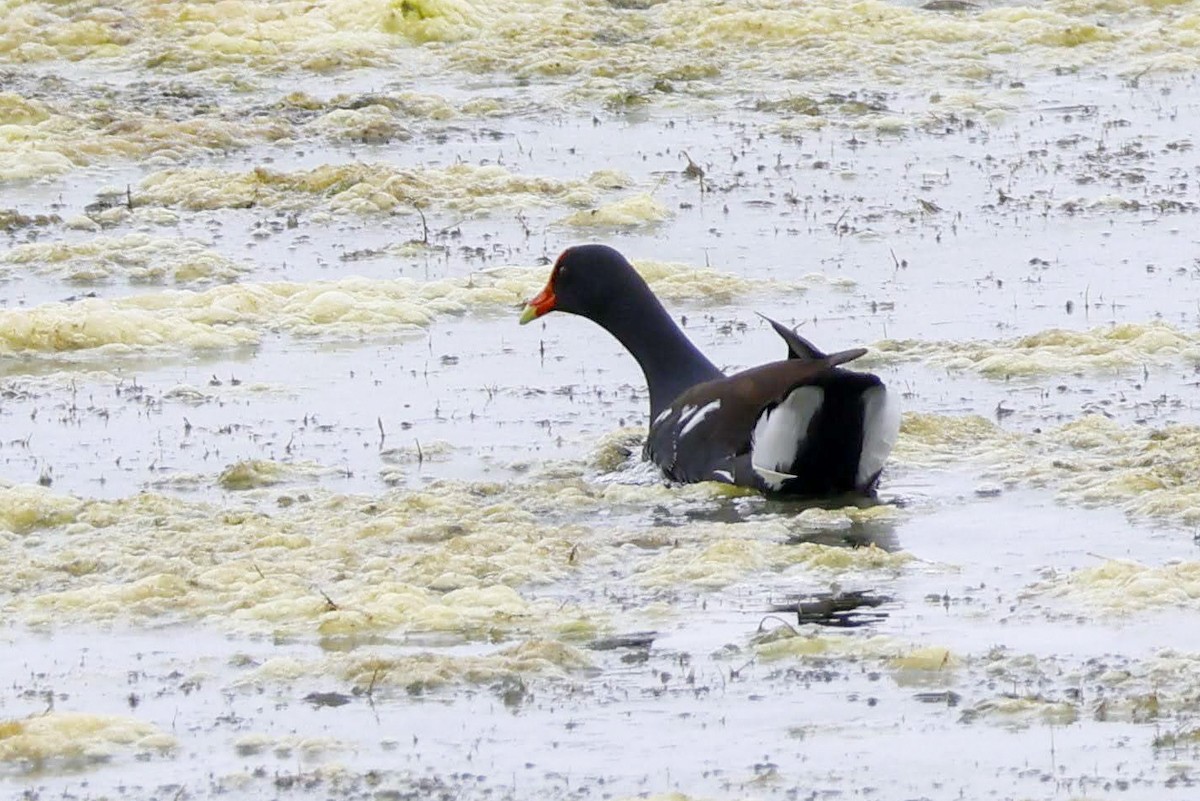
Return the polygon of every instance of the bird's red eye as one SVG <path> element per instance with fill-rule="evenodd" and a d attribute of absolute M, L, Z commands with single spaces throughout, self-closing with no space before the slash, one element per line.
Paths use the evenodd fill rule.
<path fill-rule="evenodd" d="M 556 261 L 550 277 L 550 282 L 554 283 L 566 272 L 566 259 L 571 251 L 567 248 L 559 257 Z"/>

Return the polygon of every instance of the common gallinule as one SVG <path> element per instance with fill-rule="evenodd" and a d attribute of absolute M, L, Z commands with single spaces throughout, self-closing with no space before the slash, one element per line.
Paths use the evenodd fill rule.
<path fill-rule="evenodd" d="M 788 345 L 789 359 L 761 365 L 727 377 L 692 344 L 639 275 L 618 251 L 603 245 L 590 244 L 567 248 L 557 260 L 545 288 L 527 304 L 519 321 L 523 324 L 556 309 L 591 319 L 617 338 L 641 365 L 649 388 L 651 424 L 643 453 L 672 480 L 686 482 L 713 480 L 781 494 L 820 497 L 852 492 L 873 494 L 881 471 L 899 432 L 899 408 L 879 377 L 838 367 L 866 353 L 862 347 L 826 355 L 793 331 L 767 319 Z"/>

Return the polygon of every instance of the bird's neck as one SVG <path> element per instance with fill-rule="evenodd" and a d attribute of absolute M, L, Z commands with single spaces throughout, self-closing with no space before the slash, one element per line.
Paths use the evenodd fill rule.
<path fill-rule="evenodd" d="M 722 377 L 722 373 L 697 349 L 673 320 L 657 298 L 648 292 L 644 295 L 632 294 L 620 302 L 613 304 L 598 322 L 619 340 L 638 362 L 645 376 L 650 396 L 650 417 L 651 421 L 685 390 L 699 383 Z"/>

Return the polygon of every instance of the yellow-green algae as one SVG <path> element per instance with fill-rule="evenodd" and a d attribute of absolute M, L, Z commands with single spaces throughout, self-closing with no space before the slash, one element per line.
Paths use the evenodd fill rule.
<path fill-rule="evenodd" d="M 1141 723 L 1159 721 L 1176 722 L 1194 713 L 1200 701 L 1200 687 L 1195 679 L 1200 673 L 1200 654 L 1164 649 L 1147 658 L 1125 662 L 1100 670 L 1079 671 L 1082 679 L 1103 690 L 1104 694 L 1087 710 L 1095 720 L 1121 720 Z"/>
<path fill-rule="evenodd" d="M 114 501 L 61 499 L 47 490 L 17 487 L 0 494 L 1 519 L 24 545 L 0 550 L 0 563 L 11 591 L 0 607 L 9 618 L 35 621 L 200 618 L 241 630 L 345 636 L 374 631 L 432 631 L 486 639 L 520 633 L 562 637 L 591 636 L 605 627 L 605 613 L 539 598 L 529 590 L 587 570 L 608 570 L 618 565 L 639 585 L 689 582 L 698 587 L 720 587 L 762 571 L 795 567 L 815 571 L 820 581 L 847 574 L 902 570 L 910 557 L 870 548 L 851 550 L 815 545 L 784 545 L 791 530 L 787 518 L 751 519 L 741 524 L 701 524 L 676 528 L 630 528 L 611 519 L 599 527 L 561 521 L 587 519 L 592 513 L 690 503 L 669 487 L 592 484 L 577 478 L 541 479 L 528 485 L 441 483 L 421 491 L 395 490 L 370 498 L 313 492 L 316 498 L 284 496 L 267 511 L 225 508 L 148 493 Z M 688 487 L 692 498 L 719 498 L 719 485 Z"/>
<path fill-rule="evenodd" d="M 1092 414 L 1077 419 L 1032 438 L 1025 459 L 1011 461 L 992 471 L 1005 480 L 1054 485 L 1062 499 L 1088 506 L 1114 506 L 1136 517 L 1194 525 L 1200 521 L 1200 427 L 1192 425 L 1173 425 L 1157 428 L 1134 424 L 1123 425 L 1102 415 Z"/>
<path fill-rule="evenodd" d="M 39 764 L 55 761 L 98 760 L 107 758 L 119 751 L 158 752 L 169 751 L 177 745 L 175 739 L 149 724 L 131 717 L 67 712 L 51 712 L 22 719 L 0 721 L 0 762 L 25 762 Z"/>
<path fill-rule="evenodd" d="M 301 69 L 321 71 L 388 65 L 426 72 L 451 66 L 470 74 L 508 71 L 527 76 L 575 77 L 590 92 L 616 83 L 619 75 L 640 75 L 678 84 L 738 76 L 744 80 L 854 73 L 887 82 L 919 75 L 979 78 L 1019 58 L 1023 69 L 1128 63 L 1131 70 L 1195 68 L 1200 33 L 1195 2 L 1116 0 L 1099 4 L 1065 0 L 984 8 L 969 14 L 947 14 L 874 0 L 826 0 L 799 8 L 782 0 L 760 0 L 732 5 L 706 0 L 650 4 L 634 13 L 614 13 L 610 7 L 573 0 L 547 4 L 533 0 L 334 0 L 326 3 L 237 1 L 206 4 L 134 1 L 115 13 L 107 4 L 83 2 L 64 7 L 43 3 L 11 3 L 0 21 L 0 58 L 14 63 L 57 60 L 117 59 L 154 68 L 195 70 L 222 64 L 245 64 L 261 72 Z"/>
<path fill-rule="evenodd" d="M 1025 595 L 1029 597 L 1048 597 L 1065 599 L 1091 613 L 1122 615 L 1158 609 L 1200 610 L 1200 561 L 1181 561 L 1155 566 L 1127 559 L 1107 559 L 1095 566 L 1082 568 L 1039 581 L 1027 588 Z"/>
<path fill-rule="evenodd" d="M 76 242 L 41 242 L 17 246 L 0 255 L 0 275 L 15 274 L 27 270 L 40 275 L 52 275 L 72 282 L 89 283 L 121 278 L 138 283 L 158 283 L 168 280 L 181 284 L 233 281 L 251 270 L 250 264 L 232 260 L 194 240 L 165 238 L 136 233 L 118 237 L 99 236 Z"/>
<path fill-rule="evenodd" d="M 1065 726 L 1078 722 L 1080 711 L 1078 705 L 1072 702 L 1048 698 L 1038 695 L 1029 694 L 1017 696 L 998 696 L 981 701 L 973 706 L 964 713 L 972 719 L 984 717 L 1003 726 L 1014 728 L 1024 728 L 1034 724 L 1047 724 Z"/>
<path fill-rule="evenodd" d="M 907 468 L 944 466 L 969 460 L 975 463 L 983 476 L 1000 479 L 1007 484 L 1052 487 L 1062 500 L 1085 506 L 1113 506 L 1139 518 L 1194 525 L 1200 521 L 1200 426 L 1172 425 L 1156 428 L 1135 423 L 1123 424 L 1099 414 L 1086 414 L 1062 425 L 1031 434 L 1010 433 L 982 417 L 909 412 L 902 417 L 901 434 L 892 455 L 894 462 Z"/>
<path fill-rule="evenodd" d="M 562 180 L 516 174 L 501 166 L 459 163 L 446 167 L 418 167 L 404 169 L 385 164 L 351 163 L 319 166 L 308 170 L 281 172 L 260 167 L 240 174 L 209 168 L 185 168 L 157 171 L 143 178 L 134 195 L 134 204 L 155 204 L 197 210 L 250 207 L 295 210 L 320 208 L 343 214 L 414 213 L 419 208 L 442 208 L 465 214 L 477 214 L 499 209 L 517 209 L 556 203 L 577 207 L 595 204 L 603 192 L 630 182 L 610 171 L 595 172 L 585 180 Z"/>
<path fill-rule="evenodd" d="M 105 98 L 67 99 L 60 105 L 8 92 L 0 94 L 0 181 L 30 180 L 63 174 L 79 167 L 105 160 L 139 159 L 157 167 L 175 164 L 194 154 L 226 151 L 247 146 L 253 141 L 269 141 L 283 137 L 288 131 L 266 118 L 258 123 L 207 116 L 176 120 L 135 107 L 129 103 L 114 103 Z"/>
<path fill-rule="evenodd" d="M 636 98 L 640 103 L 688 92 L 711 98 L 725 91 L 771 97 L 794 81 L 812 82 L 859 73 L 870 80 L 936 87 L 937 112 L 982 114 L 1023 104 L 1020 91 L 996 88 L 995 72 L 1060 69 L 1119 64 L 1127 74 L 1196 69 L 1200 38 L 1196 1 L 1165 3 L 1129 0 L 1084 7 L 1071 0 L 989 9 L 970 14 L 945 14 L 879 1 L 830 0 L 800 9 L 779 0 L 729 6 L 710 0 L 680 0 L 615 15 L 606 4 L 515 0 L 469 3 L 464 0 L 345 0 L 320 4 L 228 1 L 208 5 L 130 2 L 116 14 L 107 4 L 83 1 L 64 8 L 45 3 L 14 3 L 0 21 L 0 63 L 90 61 L 173 78 L 176 73 L 207 70 L 208 81 L 245 89 L 251 78 L 299 69 L 322 72 L 386 66 L 416 83 L 431 75 L 508 72 L 526 80 L 552 74 L 570 99 Z M 514 113 L 512 99 L 472 98 L 458 103 L 430 94 L 401 93 L 323 101 L 296 91 L 232 116 L 209 104 L 192 103 L 190 118 L 164 114 L 155 99 L 126 97 L 118 90 L 81 89 L 58 105 L 25 87 L 0 96 L 0 181 L 37 179 L 105 160 L 135 159 L 154 166 L 178 165 L 197 153 L 225 152 L 255 142 L 290 143 L 311 135 L 373 142 L 403 138 L 405 118 L 445 119 L 456 114 Z M 815 109 L 884 131 L 904 128 L 904 116 L 841 100 Z M 813 106 L 761 98 L 758 107 L 790 116 L 779 124 L 823 125 L 823 116 L 808 116 Z M 946 78 L 986 82 L 981 90 L 944 91 Z"/>
<path fill-rule="evenodd" d="M 683 530 L 671 529 L 655 532 L 663 541 L 663 551 L 637 573 L 640 582 L 651 587 L 671 587 L 683 584 L 705 587 L 723 587 L 754 573 L 801 567 L 829 576 L 857 575 L 865 572 L 880 571 L 896 574 L 913 559 L 908 553 L 888 552 L 874 546 L 855 549 L 810 543 L 789 544 L 788 539 L 794 530 L 786 519 L 765 518 L 734 524 L 710 523 L 693 523 Z M 850 517 L 860 510 L 847 508 L 831 514 Z M 678 547 L 682 542 L 697 547 Z"/>
<path fill-rule="evenodd" d="M 645 430 L 640 426 L 617 429 L 601 436 L 588 454 L 587 460 L 590 467 L 604 473 L 614 473 L 630 464 L 630 456 L 634 453 L 640 453 L 645 437 Z"/>
<path fill-rule="evenodd" d="M 376 104 L 352 109 L 335 109 L 325 114 L 311 123 L 313 129 L 333 139 L 343 139 L 366 142 L 381 142 L 408 138 L 408 132 L 396 119 L 393 111 L 385 105 Z"/>
<path fill-rule="evenodd" d="M 842 530 L 850 528 L 855 525 L 868 524 L 882 524 L 897 520 L 901 513 L 898 507 L 884 504 L 863 507 L 847 506 L 834 509 L 828 509 L 816 507 L 805 509 L 798 514 L 790 515 L 786 518 L 788 527 L 796 532 Z M 832 560 L 826 560 L 825 566 L 834 567 Z"/>
<path fill-rule="evenodd" d="M 237 317 L 235 309 L 225 310 L 216 305 L 221 299 L 179 293 L 172 300 L 189 302 L 185 308 L 146 308 L 147 297 L 111 301 L 106 299 L 88 298 L 69 303 L 50 303 L 27 309 L 0 310 L 0 352 L 10 353 L 28 351 L 47 353 L 68 352 L 103 348 L 107 353 L 118 353 L 132 349 L 169 348 L 198 350 L 235 348 L 259 343 L 260 335 L 249 328 L 228 324 L 222 318 Z M 245 294 L 239 289 L 234 294 Z"/>
<path fill-rule="evenodd" d="M 238 685 L 291 683 L 307 678 L 336 676 L 357 690 L 399 687 L 411 692 L 424 691 L 459 683 L 486 684 L 512 677 L 540 676 L 544 678 L 564 678 L 571 672 L 592 666 L 591 661 L 585 652 L 569 644 L 552 640 L 532 639 L 483 655 L 454 655 L 429 652 L 397 656 L 391 651 L 381 649 L 376 654 L 371 647 L 359 647 L 348 653 L 331 653 L 317 660 L 282 657 L 270 659 L 237 680 Z"/>
<path fill-rule="evenodd" d="M 67 303 L 49 303 L 30 308 L 0 309 L 0 352 L 32 352 L 54 353 L 101 349 L 108 353 L 148 349 L 226 349 L 258 344 L 264 332 L 280 331 L 302 336 L 352 337 L 410 332 L 430 326 L 439 316 L 462 314 L 472 309 L 513 310 L 541 289 L 549 272 L 544 268 L 513 268 L 490 269 L 465 276 L 425 282 L 406 278 L 386 279 L 347 278 L 335 281 L 250 283 L 220 286 L 198 292 L 172 290 L 117 299 L 87 298 Z M 737 295 L 766 291 L 802 291 L 798 285 L 756 282 L 735 275 L 677 264 L 643 262 L 638 265 L 657 294 L 667 300 L 724 302 Z"/>
<path fill-rule="evenodd" d="M 130 96 L 111 89 L 92 93 L 78 89 L 74 94 L 30 97 L 12 91 L 0 93 L 0 173 L 0 181 L 22 181 L 57 176 L 77 168 L 120 159 L 131 159 L 159 169 L 178 165 L 196 155 L 222 154 L 258 143 L 285 144 L 317 136 L 332 141 L 386 142 L 407 137 L 405 121 L 412 119 L 443 120 L 463 114 L 487 115 L 503 108 L 501 102 L 478 98 L 456 105 L 437 95 L 403 92 L 363 97 L 340 95 L 322 100 L 303 93 L 288 94 L 271 106 L 236 115 L 223 114 L 220 106 L 205 104 L 186 106 L 191 115 L 177 120 L 178 108 L 164 115 L 162 98 Z"/>
<path fill-rule="evenodd" d="M 724 90 L 770 97 L 797 80 L 807 84 L 861 70 L 879 80 L 914 85 L 924 79 L 936 90 L 936 112 L 979 115 L 1023 105 L 1021 91 L 995 88 L 994 72 L 1060 69 L 1119 63 L 1130 76 L 1156 70 L 1194 70 L 1199 62 L 1200 26 L 1196 0 L 1178 3 L 1114 2 L 1084 9 L 1069 0 L 982 10 L 976 14 L 943 14 L 879 1 L 832 0 L 798 9 L 780 0 L 728 6 L 710 0 L 682 0 L 617 15 L 604 4 L 510 0 L 502 2 L 351 0 L 319 4 L 228 1 L 204 6 L 143 1 L 125 4 L 118 15 L 102 2 L 72 2 L 69 13 L 50 3 L 17 3 L 0 22 L 0 62 L 95 60 L 174 78 L 175 72 L 221 68 L 212 80 L 235 86 L 248 82 L 246 66 L 257 76 L 294 70 L 341 71 L 373 66 L 403 68 L 409 78 L 456 70 L 466 76 L 507 70 L 525 79 L 554 74 L 568 95 L 587 100 L 632 96 L 644 103 L 688 90 L 709 98 Z M 59 104 L 26 87 L 0 94 L 0 181 L 37 179 L 106 160 L 135 159 L 154 166 L 178 165 L 195 154 L 227 152 L 257 142 L 289 143 L 313 136 L 373 142 L 404 138 L 406 118 L 445 119 L 458 114 L 511 113 L 512 99 L 474 98 L 460 102 L 409 92 L 321 100 L 297 91 L 233 116 L 209 104 L 194 104 L 183 120 L 162 112 L 156 101 L 85 89 Z M 844 101 L 821 105 L 760 98 L 758 108 L 786 115 L 780 127 L 824 125 L 824 115 L 850 118 L 850 124 L 890 131 L 907 126 L 904 116 Z M 986 83 L 981 90 L 945 91 L 946 77 Z"/>
<path fill-rule="evenodd" d="M 1200 337 L 1165 323 L 1130 323 L 1078 332 L 1059 329 L 1051 329 L 1006 342 L 969 341 L 965 342 L 907 341 L 887 340 L 875 343 L 871 349 L 883 362 L 895 359 L 920 360 L 952 370 L 970 370 L 991 378 L 1005 379 L 1013 377 L 1084 374 L 1089 372 L 1125 370 L 1146 365 L 1200 360 Z"/>
<path fill-rule="evenodd" d="M 394 464 L 408 464 L 429 461 L 448 461 L 454 452 L 454 447 L 448 442 L 436 440 L 417 445 L 405 445 L 380 451 L 380 457 L 383 461 Z"/>
<path fill-rule="evenodd" d="M 863 661 L 887 670 L 899 686 L 959 686 L 964 669 L 991 677 L 985 697 L 971 702 L 962 713 L 967 720 L 982 719 L 1003 726 L 1023 728 L 1038 723 L 1065 725 L 1086 717 L 1099 721 L 1128 721 L 1140 723 L 1175 720 L 1194 711 L 1199 697 L 1195 681 L 1200 655 L 1166 650 L 1139 659 L 1095 658 L 1076 664 L 1062 657 L 1015 653 L 996 647 L 980 654 L 958 653 L 941 646 L 911 644 L 887 635 L 856 636 L 849 633 L 830 633 L 826 630 L 799 630 L 778 621 L 758 635 L 752 643 L 755 656 L 769 664 L 781 661 Z M 1083 686 L 1088 691 L 1067 700 L 1055 688 L 1077 688 Z"/>
<path fill-rule="evenodd" d="M 937 646 L 917 646 L 886 635 L 875 635 L 862 637 L 794 629 L 789 626 L 779 626 L 759 635 L 754 644 L 754 654 L 767 661 L 833 657 L 845 659 L 872 660 L 890 668 L 897 674 L 905 672 L 951 672 L 962 663 L 948 649 Z"/>
<path fill-rule="evenodd" d="M 1054 655 L 1039 656 L 996 648 L 971 661 L 984 669 L 998 687 L 1009 687 L 1003 694 L 977 702 L 963 712 L 971 719 L 983 717 L 1002 725 L 1022 727 L 1035 723 L 1067 724 L 1079 719 L 1141 723 L 1178 722 L 1194 715 L 1200 695 L 1195 679 L 1200 661 L 1200 655 L 1166 649 L 1138 658 L 1107 656 L 1091 658 L 1079 663 Z M 1061 692 L 1083 688 L 1083 692 Z"/>
<path fill-rule="evenodd" d="M 11 572 L 10 595 L 3 603 L 11 616 L 19 609 L 30 620 L 199 617 L 218 619 L 236 628 L 343 634 L 366 630 L 444 631 L 475 636 L 524 628 L 555 631 L 573 616 L 559 604 L 526 600 L 515 588 L 551 580 L 576 568 L 588 555 L 575 545 L 585 537 L 579 527 L 539 525 L 534 515 L 507 500 L 457 485 L 418 493 L 398 492 L 374 499 L 339 496 L 296 502 L 268 513 L 228 510 L 147 493 L 116 501 L 84 501 L 70 514 L 65 501 L 57 508 L 51 533 L 44 513 L 37 517 L 40 547 L 7 548 L 1 558 Z M 20 504 L 21 514 L 8 513 L 28 540 L 30 490 L 8 490 L 0 501 Z M 52 506 L 43 495 L 38 507 Z"/>
<path fill-rule="evenodd" d="M 499 104 L 499 100 L 492 101 L 487 98 L 473 98 L 457 105 L 441 95 L 408 90 L 372 93 L 368 95 L 338 94 L 327 99 L 302 91 L 295 91 L 279 99 L 278 108 L 283 111 L 296 110 L 321 113 L 310 123 L 320 127 L 339 111 L 372 108 L 372 116 L 382 107 L 404 119 L 449 120 L 474 108 L 485 113 L 490 103 Z M 336 125 L 332 130 L 336 133 Z"/>
<path fill-rule="evenodd" d="M 20 535 L 36 530 L 60 526 L 74 520 L 84 502 L 72 497 L 62 495 L 41 487 L 29 485 L 18 485 L 0 488 L 0 531 Z"/>
<path fill-rule="evenodd" d="M 260 459 L 242 460 L 229 466 L 221 472 L 217 482 L 222 488 L 230 490 L 244 490 L 254 488 L 271 486 L 280 482 L 286 473 L 286 466 L 274 461 Z"/>
<path fill-rule="evenodd" d="M 595 208 L 576 212 L 561 220 L 563 224 L 580 228 L 620 229 L 660 223 L 671 217 L 667 207 L 647 193 L 642 193 Z"/>
<path fill-rule="evenodd" d="M 1018 435 L 1006 432 L 991 421 L 977 415 L 952 415 L 918 412 L 905 412 L 902 416 L 900 434 L 892 454 L 892 460 L 910 467 L 929 467 L 961 462 L 972 459 L 986 459 L 992 462 L 1006 456 L 1016 457 L 1029 445 Z"/>
<path fill-rule="evenodd" d="M 906 412 L 902 419 L 901 432 L 892 455 L 893 469 L 937 468 L 971 463 L 982 477 L 1000 479 L 1004 484 L 1050 487 L 1064 501 L 1085 506 L 1113 506 L 1137 518 L 1189 525 L 1200 523 L 1200 426 L 1172 425 L 1157 428 L 1135 423 L 1124 424 L 1099 414 L 1087 414 L 1056 427 L 1029 434 L 1005 431 L 994 422 L 980 416 Z M 598 468 L 612 471 L 628 460 L 628 453 L 639 448 L 642 436 L 639 430 L 615 431 L 610 439 L 603 440 L 594 457 Z M 825 513 L 809 509 L 790 523 L 796 532 Z M 874 507 L 855 514 L 893 514 L 891 507 Z M 828 528 L 845 524 L 821 519 L 818 526 Z M 685 493 L 691 486 L 673 490 Z M 842 510 L 834 517 L 846 519 Z"/>

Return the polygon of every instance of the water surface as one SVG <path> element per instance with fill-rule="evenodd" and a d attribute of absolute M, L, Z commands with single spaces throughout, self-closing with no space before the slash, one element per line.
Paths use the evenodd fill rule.
<path fill-rule="evenodd" d="M 1195 259 L 1196 2 L 1010 3 L 415 2 L 7 4 L 0 22 L 0 269 L 0 563 L 7 658 L 0 672 L 0 783 L 26 797 L 603 797 L 1190 798 L 1197 765 L 1200 432 L 1194 395 L 1200 355 Z M 808 509 L 706 485 L 666 487 L 636 457 L 648 397 L 634 362 L 589 322 L 555 314 L 522 329 L 515 318 L 565 245 L 604 240 L 628 254 L 703 351 L 731 370 L 783 356 L 783 346 L 755 312 L 789 322 L 824 348 L 870 347 L 862 362 L 904 396 L 905 424 L 876 505 Z M 816 625 L 784 610 L 859 593 L 871 600 L 842 627 Z"/>

